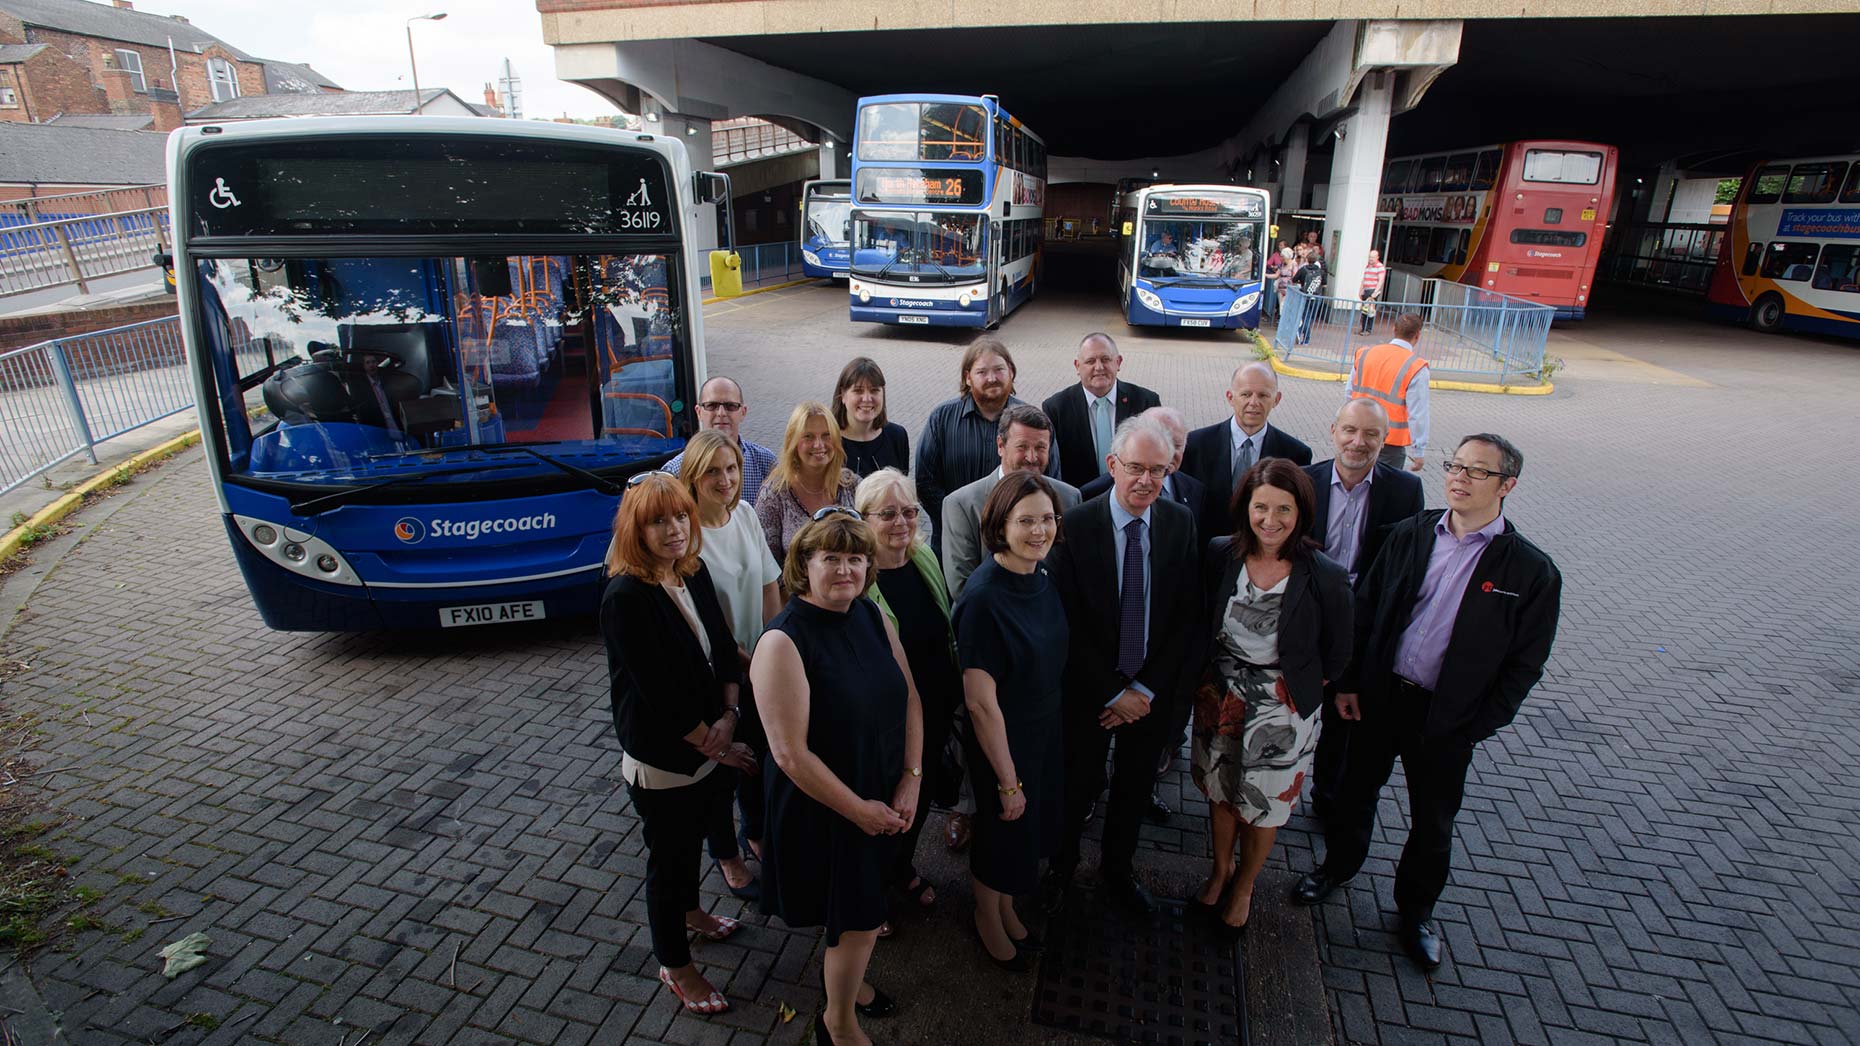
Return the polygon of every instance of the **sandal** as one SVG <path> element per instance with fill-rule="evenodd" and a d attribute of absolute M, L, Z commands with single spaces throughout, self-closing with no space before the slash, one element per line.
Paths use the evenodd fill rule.
<path fill-rule="evenodd" d="M 895 928 L 889 920 L 885 920 L 875 932 L 876 938 L 880 940 L 889 939 L 895 935 Z"/>
<path fill-rule="evenodd" d="M 900 888 L 905 895 L 913 900 L 919 908 L 926 911 L 934 908 L 937 901 L 934 891 L 934 885 L 913 871 L 912 880 L 916 885 L 905 884 Z"/>
<path fill-rule="evenodd" d="M 721 941 L 725 940 L 735 933 L 740 925 L 738 920 L 727 917 L 716 917 L 718 925 L 715 929 L 705 930 L 687 923 L 686 929 L 710 941 Z"/>
<path fill-rule="evenodd" d="M 713 987 L 708 996 L 700 1000 L 695 1000 L 686 996 L 666 967 L 660 967 L 658 980 L 670 990 L 686 1012 L 704 1016 L 718 1015 L 727 1012 L 731 1009 L 730 1003 Z"/>

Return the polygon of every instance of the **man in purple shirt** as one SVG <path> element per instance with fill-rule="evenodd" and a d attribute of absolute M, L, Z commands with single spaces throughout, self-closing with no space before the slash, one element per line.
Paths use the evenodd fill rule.
<path fill-rule="evenodd" d="M 1325 862 L 1293 887 L 1294 902 L 1315 905 L 1360 870 L 1373 834 L 1378 796 L 1400 757 L 1408 785 L 1411 828 L 1397 869 L 1394 893 L 1400 916 L 1399 939 L 1416 961 L 1429 971 L 1441 963 L 1442 942 L 1431 925 L 1433 909 L 1448 879 L 1454 826 L 1475 746 L 1509 723 L 1540 677 L 1554 641 L 1562 583 L 1554 562 L 1504 519 L 1504 500 L 1517 486 L 1523 455 L 1503 437 L 1486 433 L 1466 437 L 1445 465 L 1447 510 L 1424 511 L 1396 525 L 1356 590 L 1355 648 L 1351 664 L 1336 683 L 1335 707 L 1340 718 L 1355 723 L 1346 765 L 1326 822 Z"/>

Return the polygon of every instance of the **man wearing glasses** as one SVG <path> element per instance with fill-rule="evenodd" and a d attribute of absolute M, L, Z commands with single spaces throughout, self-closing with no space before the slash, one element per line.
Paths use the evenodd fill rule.
<path fill-rule="evenodd" d="M 1115 753 L 1098 874 L 1104 895 L 1131 911 L 1148 913 L 1155 903 L 1131 867 L 1142 817 L 1150 802 L 1158 752 L 1177 723 L 1173 711 L 1182 700 L 1199 614 L 1199 588 L 1186 580 L 1198 575 L 1200 552 L 1194 516 L 1186 507 L 1160 496 L 1174 459 L 1173 437 L 1159 421 L 1139 415 L 1117 427 L 1105 459 L 1114 489 L 1065 513 L 1063 538 L 1047 562 L 1066 612 L 1070 636 L 1064 673 L 1063 732 L 1067 768 L 1061 851 L 1053 860 L 1044 887 L 1049 912 L 1061 901 L 1080 859 L 1080 837 L 1088 810 L 1104 789 L 1106 755 Z"/>
<path fill-rule="evenodd" d="M 733 379 L 722 375 L 710 378 L 701 388 L 697 407 L 699 428 L 717 430 L 737 441 L 742 453 L 740 498 L 753 506 L 765 479 L 775 465 L 775 454 L 769 449 L 741 436 L 740 425 L 748 410 L 740 385 Z M 677 474 L 684 455 L 682 451 L 661 467 L 663 471 Z"/>
<path fill-rule="evenodd" d="M 1530 689 L 1540 679 L 1555 637 L 1562 581 L 1554 562 L 1504 518 L 1503 501 L 1517 486 L 1523 455 L 1501 435 L 1477 434 L 1465 438 L 1445 464 L 1447 510 L 1428 510 L 1395 525 L 1356 592 L 1354 655 L 1335 688 L 1339 717 L 1354 722 L 1347 764 L 1326 827 L 1325 863 L 1295 884 L 1292 900 L 1315 905 L 1360 870 L 1373 834 L 1378 796 L 1398 756 L 1403 764 L 1409 792 L 1410 832 L 1398 865 L 1394 893 L 1400 917 L 1399 940 L 1420 966 L 1431 971 L 1441 963 L 1442 941 L 1431 925 L 1433 910 L 1448 878 L 1453 832 L 1474 747 L 1511 722 Z"/>

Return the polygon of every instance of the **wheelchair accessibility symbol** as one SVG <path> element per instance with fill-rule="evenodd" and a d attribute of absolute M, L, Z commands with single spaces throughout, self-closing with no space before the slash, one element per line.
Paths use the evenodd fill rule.
<path fill-rule="evenodd" d="M 240 206 L 240 202 L 233 193 L 225 184 L 223 178 L 215 178 L 215 187 L 209 192 L 209 201 L 215 208 L 224 209 Z"/>

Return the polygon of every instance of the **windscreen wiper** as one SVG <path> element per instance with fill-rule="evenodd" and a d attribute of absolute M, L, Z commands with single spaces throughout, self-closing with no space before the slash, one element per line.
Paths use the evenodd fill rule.
<path fill-rule="evenodd" d="M 483 465 L 473 467 L 412 473 L 361 486 L 345 488 L 302 502 L 292 502 L 290 507 L 293 514 L 301 516 L 313 514 L 326 507 L 336 507 L 357 496 L 389 487 L 441 477 L 502 470 L 521 467 L 517 465 Z"/>

